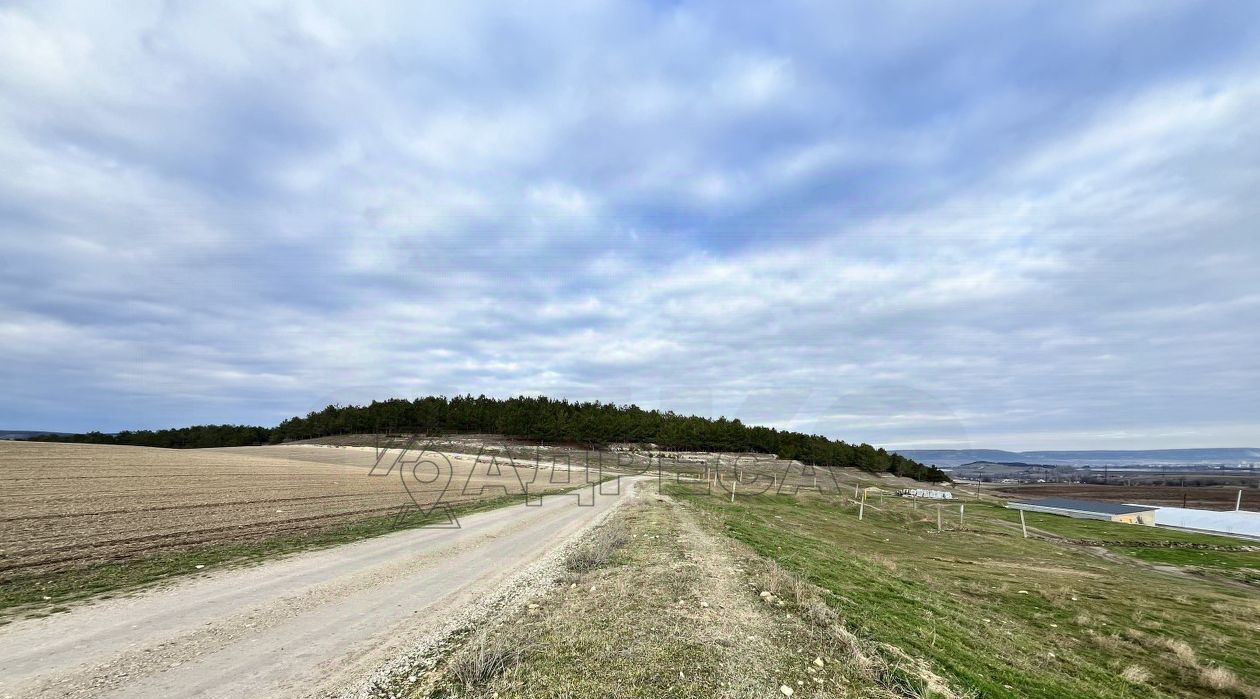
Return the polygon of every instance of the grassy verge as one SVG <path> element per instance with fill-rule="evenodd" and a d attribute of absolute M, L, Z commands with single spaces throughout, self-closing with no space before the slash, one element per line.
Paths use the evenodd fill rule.
<path fill-rule="evenodd" d="M 1105 521 L 1076 519 L 1040 513 L 1026 513 L 1026 523 L 1036 531 L 1084 545 L 1100 546 L 1113 553 L 1131 557 L 1149 564 L 1177 567 L 1207 577 L 1218 577 L 1260 586 L 1260 544 L 1244 539 L 1151 527 L 1124 525 Z M 990 521 L 1006 522 L 1013 526 L 1019 521 L 1018 511 L 986 505 L 975 510 L 979 525 L 987 529 Z"/>
<path fill-rule="evenodd" d="M 519 611 L 488 627 L 472 631 L 414 687 L 412 697 L 448 698 L 541 697 L 722 697 L 732 699 L 775 697 L 962 697 L 911 657 L 858 640 L 823 599 L 823 590 L 716 532 L 705 514 L 647 494 L 618 513 L 569 557 L 567 579 Z"/>
<path fill-rule="evenodd" d="M 447 522 L 445 513 L 438 511 L 425 515 L 417 512 L 400 519 L 395 515 L 376 517 L 309 531 L 262 538 L 255 541 L 209 545 L 158 554 L 132 560 L 43 574 L 18 577 L 0 581 L 0 625 L 23 616 L 42 616 L 67 610 L 67 603 L 95 596 L 109 596 L 138 589 L 173 577 L 208 572 L 230 566 L 246 565 L 289 554 L 334 546 L 402 530 Z M 452 505 L 452 510 L 459 516 L 522 503 L 524 495 L 508 495 Z"/>
<path fill-rule="evenodd" d="M 557 589 L 543 596 L 517 616 L 494 627 L 477 630 L 413 696 L 422 697 L 457 697 L 528 696 L 532 697 L 661 696 L 711 696 L 718 684 L 711 673 L 700 669 L 710 664 L 710 651 L 694 637 L 670 607 L 692 587 L 683 575 L 671 574 L 663 555 L 654 542 L 677 534 L 663 515 L 663 508 L 628 505 L 594 534 L 622 544 L 618 546 L 581 545 L 568 562 L 570 572 Z"/>
<path fill-rule="evenodd" d="M 1100 557 L 1083 545 L 1047 538 L 1023 539 L 1003 508 L 968 504 L 966 526 L 960 529 L 956 505 L 942 510 L 946 531 L 936 532 L 936 508 L 890 498 L 858 521 L 855 508 L 834 497 L 745 497 L 736 502 L 689 492 L 675 485 L 668 492 L 714 514 L 729 535 L 827 591 L 827 604 L 865 640 L 892 645 L 927 663 L 937 673 L 986 697 L 1045 697 L 1260 696 L 1255 684 L 1260 672 L 1255 640 L 1260 623 L 1260 598 L 1248 591 Z M 1157 545 L 1133 547 L 1135 541 L 1231 546 L 1238 541 L 1141 527 L 1042 516 L 1030 519 L 1029 525 L 1049 530 L 1061 524 L 1071 539 L 1112 542 L 1110 546 L 1149 551 Z"/>

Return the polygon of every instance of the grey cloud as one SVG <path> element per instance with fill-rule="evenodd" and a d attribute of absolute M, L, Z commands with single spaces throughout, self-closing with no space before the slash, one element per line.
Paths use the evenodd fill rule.
<path fill-rule="evenodd" d="M 172 4 L 108 14 L 44 4 L 0 10 L 0 43 L 12 68 L 0 81 L 0 153 L 11 166 L 0 184 L 0 387 L 0 426 L 16 429 L 111 429 L 219 421 L 271 422 L 329 403 L 438 392 L 543 393 L 734 416 L 887 445 L 1033 447 L 1220 446 L 1260 425 L 1256 205 L 1257 12 L 1248 5 L 1132 7 L 1037 3 L 969 4 L 925 17 L 901 7 L 720 4 L 549 6 L 504 14 L 469 5 L 314 9 L 269 4 L 198 10 Z"/>

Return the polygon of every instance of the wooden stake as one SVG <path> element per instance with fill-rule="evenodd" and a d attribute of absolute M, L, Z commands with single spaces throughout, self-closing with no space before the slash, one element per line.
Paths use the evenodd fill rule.
<path fill-rule="evenodd" d="M 937 508 L 938 510 L 937 515 L 938 513 L 938 532 L 942 531 L 942 506 L 938 504 Z"/>
<path fill-rule="evenodd" d="M 960 529 L 964 528 L 965 524 L 965 505 L 960 503 Z"/>
<path fill-rule="evenodd" d="M 1241 511 L 1241 499 L 1243 491 L 1240 488 L 1237 495 L 1235 511 Z"/>
<path fill-rule="evenodd" d="M 1023 538 L 1028 538 L 1027 530 L 1024 511 L 1020 510 L 1021 525 L 1023 533 Z"/>
<path fill-rule="evenodd" d="M 736 489 L 738 481 L 737 480 L 732 482 L 731 504 L 735 502 Z"/>

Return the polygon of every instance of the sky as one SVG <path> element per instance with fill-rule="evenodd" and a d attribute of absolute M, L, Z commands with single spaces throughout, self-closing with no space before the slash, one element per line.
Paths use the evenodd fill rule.
<path fill-rule="evenodd" d="M 1249 2 L 816 2 L 248 3 L 40 3 L 0 4 L 0 428 L 73 431 L 171 427 L 211 422 L 267 425 L 329 405 L 434 394 L 537 395 L 628 403 L 788 428 L 896 448 L 1093 449 L 1260 446 L 1260 3 Z"/>

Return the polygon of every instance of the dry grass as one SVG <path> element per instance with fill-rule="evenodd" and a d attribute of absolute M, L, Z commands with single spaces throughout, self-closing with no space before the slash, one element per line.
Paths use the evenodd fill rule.
<path fill-rule="evenodd" d="M 763 561 L 764 570 L 758 578 L 762 589 L 771 593 L 771 598 L 761 597 L 765 602 L 781 607 L 823 632 L 827 638 L 827 645 L 832 655 L 844 658 L 847 665 L 861 678 L 872 685 L 880 687 L 893 696 L 910 698 L 937 697 L 944 699 L 975 696 L 972 692 L 951 687 L 948 682 L 931 670 L 926 663 L 891 645 L 862 639 L 846 627 L 840 615 L 828 605 L 824 598 L 826 592 L 796 573 L 786 570 L 775 561 Z"/>
<path fill-rule="evenodd" d="M 616 552 L 627 543 L 629 536 L 624 518 L 614 517 L 594 530 L 590 537 L 575 548 L 565 561 L 569 570 L 576 573 L 585 573 L 603 567 L 608 564 Z"/>
<path fill-rule="evenodd" d="M 1220 692 L 1241 693 L 1248 696 L 1260 695 L 1256 690 L 1243 684 L 1235 673 L 1226 668 L 1202 662 L 1194 649 L 1188 644 L 1181 640 L 1163 639 L 1163 646 L 1174 655 L 1176 665 L 1180 666 L 1185 673 L 1204 687 Z"/>
<path fill-rule="evenodd" d="M 1199 669 L 1199 678 L 1201 683 L 1205 686 L 1218 691 L 1233 690 L 1238 689 L 1240 684 L 1236 675 L 1227 669 L 1219 667 L 1205 667 Z"/>
<path fill-rule="evenodd" d="M 1197 655 L 1192 647 L 1184 641 L 1165 638 L 1163 642 L 1167 649 L 1171 651 L 1180 662 L 1189 667 L 1197 667 L 1198 663 Z"/>
<path fill-rule="evenodd" d="M 533 641 L 526 638 L 517 626 L 516 632 L 510 629 L 501 629 L 496 632 L 484 630 L 477 633 L 454 654 L 448 664 L 449 672 L 466 691 L 472 691 L 485 686 L 506 671 L 522 662 L 536 645 Z"/>
<path fill-rule="evenodd" d="M 824 601 L 817 588 L 799 575 L 786 570 L 774 561 L 766 561 L 765 570 L 759 577 L 760 589 L 771 593 L 771 597 L 765 599 L 766 603 L 777 604 L 782 601 L 784 606 L 788 606 L 806 621 L 818 627 L 826 629 L 841 622 L 839 615 Z"/>
<path fill-rule="evenodd" d="M 1150 681 L 1151 677 L 1150 671 L 1141 665 L 1131 664 L 1121 672 L 1121 677 L 1130 682 L 1138 684 L 1144 684 Z"/>

